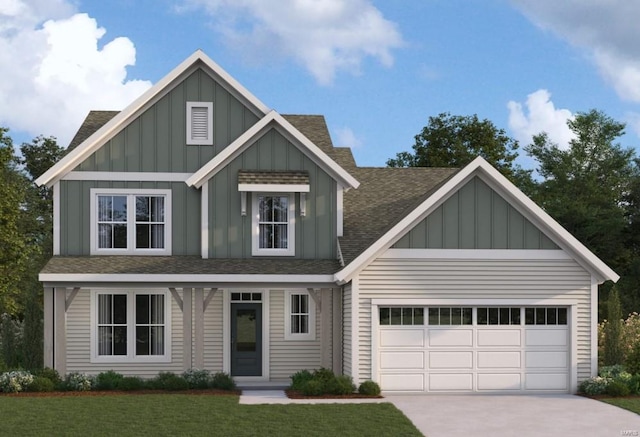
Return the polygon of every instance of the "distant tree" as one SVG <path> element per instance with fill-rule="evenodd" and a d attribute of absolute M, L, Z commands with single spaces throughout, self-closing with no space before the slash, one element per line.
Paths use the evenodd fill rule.
<path fill-rule="evenodd" d="M 622 364 L 623 360 L 622 337 L 622 311 L 618 292 L 615 286 L 609 294 L 607 302 L 607 321 L 604 330 L 604 351 L 603 362 L 605 366 L 611 365 Z"/>
<path fill-rule="evenodd" d="M 43 367 L 43 317 L 42 304 L 39 289 L 34 287 L 28 291 L 24 308 L 24 313 L 22 343 L 22 353 L 23 365 L 26 369 L 33 370 L 39 369 Z"/>
<path fill-rule="evenodd" d="M 452 115 L 448 113 L 442 113 L 435 117 L 429 117 L 428 123 L 416 137 L 412 152 L 399 152 L 395 158 L 387 160 L 388 167 L 463 167 L 477 157 L 481 156 L 522 189 L 529 191 L 532 183 L 529 171 L 525 171 L 514 163 L 517 156 L 518 142 L 507 135 L 503 129 L 499 129 L 488 119 L 480 120 L 477 115 L 467 116 Z"/>

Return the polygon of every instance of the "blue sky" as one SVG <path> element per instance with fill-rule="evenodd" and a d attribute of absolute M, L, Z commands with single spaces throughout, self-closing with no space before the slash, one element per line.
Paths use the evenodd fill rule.
<path fill-rule="evenodd" d="M 526 146 L 533 134 L 544 130 L 563 147 L 570 138 L 565 121 L 577 112 L 596 108 L 629 125 L 621 144 L 632 148 L 640 143 L 640 31 L 636 23 L 640 13 L 640 2 L 625 0 L 393 0 L 378 1 L 366 0 L 113 0 L 107 1 L 57 0 L 0 0 L 0 126 L 9 127 L 17 144 L 40 134 L 56 136 L 65 147 L 89 109 L 121 109 L 200 47 L 204 51 L 263 102 L 280 113 L 324 114 L 336 146 L 352 146 L 358 165 L 381 166 L 398 152 L 411 149 L 413 139 L 430 117 L 444 112 L 488 118 Z M 520 161 L 527 167 L 533 164 L 524 158 Z"/>

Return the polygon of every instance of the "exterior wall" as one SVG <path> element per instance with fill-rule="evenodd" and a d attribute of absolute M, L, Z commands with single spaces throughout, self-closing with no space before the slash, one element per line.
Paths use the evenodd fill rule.
<path fill-rule="evenodd" d="M 171 363 L 91 363 L 90 350 L 90 329 L 91 291 L 83 288 L 76 296 L 67 311 L 66 321 L 67 325 L 67 373 L 78 372 L 97 374 L 105 371 L 112 370 L 125 375 L 138 376 L 149 378 L 156 376 L 160 372 L 170 372 L 181 373 L 183 369 L 183 345 L 182 312 L 172 297 L 168 295 L 167 300 L 171 305 Z"/>
<path fill-rule="evenodd" d="M 60 181 L 60 255 L 75 256 L 90 254 L 90 188 L 163 189 L 171 189 L 172 210 L 171 215 L 172 237 L 172 255 L 200 255 L 200 195 L 197 189 L 188 187 L 182 182 L 121 182 L 99 181 Z"/>
<path fill-rule="evenodd" d="M 280 380 L 290 382 L 289 377 L 297 371 L 305 369 L 311 370 L 321 368 L 321 332 L 320 313 L 316 306 L 316 339 L 312 341 L 293 341 L 284 339 L 285 308 L 284 297 L 286 292 L 272 290 L 269 297 L 270 325 L 269 331 L 270 343 L 270 379 L 276 381 Z M 331 310 L 331 302 L 323 303 L 323 310 Z"/>
<path fill-rule="evenodd" d="M 309 172 L 310 182 L 310 192 L 306 194 L 306 217 L 301 217 L 299 213 L 299 194 L 295 195 L 295 204 L 296 214 L 295 221 L 296 243 L 295 258 L 314 259 L 334 259 L 336 255 L 337 232 L 336 227 L 337 202 L 336 197 L 336 182 L 297 148 L 273 129 L 209 180 L 209 258 L 250 258 L 252 250 L 251 227 L 251 193 L 247 193 L 247 216 L 241 216 L 240 194 L 238 190 L 238 170 L 305 170 Z"/>
<path fill-rule="evenodd" d="M 348 284 L 343 287 L 343 330 L 343 373 L 347 375 L 352 375 L 352 339 L 351 341 L 352 320 L 351 312 L 352 306 L 352 302 L 351 283 Z"/>
<path fill-rule="evenodd" d="M 114 137 L 77 167 L 76 171 L 192 172 L 196 171 L 250 127 L 258 121 L 257 117 L 206 73 L 198 69 L 173 88 Z M 186 146 L 186 101 L 213 102 L 213 126 L 214 146 Z"/>
<path fill-rule="evenodd" d="M 458 249 L 559 249 L 552 241 L 478 177 L 474 177 L 404 236 L 392 248 L 435 248 Z"/>
<path fill-rule="evenodd" d="M 223 290 L 218 290 L 205 311 L 204 318 L 204 368 L 212 372 L 218 372 L 223 371 Z M 194 343 L 192 349 L 194 356 L 191 362 L 195 362 L 195 333 L 193 337 Z"/>
<path fill-rule="evenodd" d="M 359 359 L 360 380 L 371 379 L 371 298 L 397 298 L 400 305 L 403 299 L 498 299 L 511 299 L 516 306 L 519 299 L 557 299 L 558 305 L 563 305 L 562 300 L 577 300 L 577 345 L 570 346 L 577 349 L 577 369 L 579 382 L 591 376 L 591 275 L 573 260 L 483 260 L 477 259 L 455 260 L 420 259 L 378 259 L 360 273 L 359 278 Z M 347 365 L 347 348 L 345 343 L 345 368 Z"/>

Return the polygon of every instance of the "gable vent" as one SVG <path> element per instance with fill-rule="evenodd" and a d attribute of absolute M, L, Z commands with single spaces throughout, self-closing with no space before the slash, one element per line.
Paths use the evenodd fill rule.
<path fill-rule="evenodd" d="M 212 130 L 212 102 L 187 102 L 187 144 L 196 145 L 213 145 Z"/>

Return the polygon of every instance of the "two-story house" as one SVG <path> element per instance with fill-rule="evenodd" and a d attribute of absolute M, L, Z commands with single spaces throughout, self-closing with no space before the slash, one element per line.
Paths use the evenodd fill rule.
<path fill-rule="evenodd" d="M 355 383 L 372 378 L 387 392 L 575 392 L 578 382 L 595 374 L 597 367 L 597 285 L 618 276 L 480 157 L 462 169 L 416 168 L 359 168 L 349 149 L 334 147 L 322 116 L 282 115 L 270 109 L 199 50 L 121 112 L 96 111 L 89 114 L 70 145 L 68 154 L 36 181 L 54 192 L 54 256 L 39 275 L 45 287 L 45 364 L 63 373 L 115 371 L 146 377 L 193 368 L 229 372 L 236 380 L 286 384 L 296 370 L 324 367 L 353 376 Z"/>

